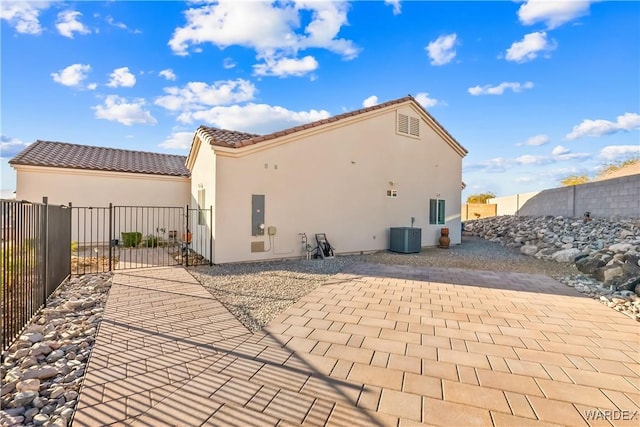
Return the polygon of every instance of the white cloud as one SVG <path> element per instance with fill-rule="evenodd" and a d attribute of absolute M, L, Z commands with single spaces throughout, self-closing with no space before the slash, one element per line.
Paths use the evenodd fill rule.
<path fill-rule="evenodd" d="M 481 172 L 490 173 L 498 173 L 505 172 L 509 166 L 510 161 L 506 158 L 498 157 L 479 162 L 474 163 L 464 166 L 464 171 L 472 171 L 477 170 Z"/>
<path fill-rule="evenodd" d="M 391 5 L 393 8 L 393 14 L 396 15 L 400 14 L 401 12 L 401 7 L 400 0 L 384 0 L 384 3 L 387 5 Z"/>
<path fill-rule="evenodd" d="M 446 64 L 452 61 L 456 55 L 455 44 L 456 46 L 457 35 L 454 33 L 447 35 L 443 35 L 439 37 L 434 41 L 430 42 L 425 49 L 426 49 L 431 60 L 431 64 L 437 66 Z"/>
<path fill-rule="evenodd" d="M 526 140 L 525 142 L 521 143 L 517 143 L 516 146 L 539 146 L 547 144 L 549 141 L 549 136 L 545 134 L 540 134 L 531 137 Z"/>
<path fill-rule="evenodd" d="M 272 57 L 264 57 L 265 62 L 253 66 L 255 75 L 262 76 L 276 76 L 280 77 L 293 76 L 302 76 L 317 69 L 319 64 L 313 56 L 306 56 L 300 59 L 292 58 L 284 58 L 276 59 Z"/>
<path fill-rule="evenodd" d="M 159 75 L 170 81 L 175 81 L 177 77 L 176 76 L 172 69 L 164 69 L 159 72 Z"/>
<path fill-rule="evenodd" d="M 637 156 L 640 155 L 640 145 L 620 145 L 618 146 L 607 146 L 601 149 L 599 155 L 600 158 L 608 160 L 615 160 L 635 155 Z"/>
<path fill-rule="evenodd" d="M 176 28 L 168 44 L 175 54 L 186 55 L 191 51 L 197 51 L 199 45 L 210 43 L 220 48 L 236 45 L 254 49 L 259 60 L 264 60 L 265 64 L 258 64 L 258 72 L 263 72 L 267 75 L 300 75 L 303 71 L 317 68 L 317 61 L 312 57 L 307 56 L 301 60 L 284 60 L 281 58 L 295 58 L 300 50 L 312 48 L 323 48 L 340 55 L 345 59 L 354 59 L 359 53 L 360 49 L 350 40 L 339 38 L 338 34 L 347 21 L 348 2 L 343 1 L 329 2 L 322 1 L 272 2 L 253 2 L 222 0 L 214 4 L 207 4 L 191 8 L 184 13 L 186 20 L 185 26 Z M 280 66 L 284 69 L 270 73 L 269 61 Z M 302 18 L 310 20 L 306 26 L 301 26 Z M 286 74 L 292 68 L 294 72 Z"/>
<path fill-rule="evenodd" d="M 594 120 L 585 119 L 580 124 L 575 126 L 571 132 L 565 136 L 565 139 L 572 140 L 587 136 L 594 137 L 598 137 L 611 134 L 618 132 L 625 132 L 640 128 L 640 114 L 628 112 L 621 116 L 618 116 L 615 122 L 600 119 Z"/>
<path fill-rule="evenodd" d="M 590 5 L 593 1 L 580 0 L 560 1 L 538 0 L 526 0 L 520 7 L 518 11 L 518 15 L 520 22 L 524 25 L 532 25 L 539 22 L 544 22 L 550 30 L 574 19 L 588 14 Z"/>
<path fill-rule="evenodd" d="M 41 11 L 47 9 L 51 3 L 50 1 L 28 1 L 20 0 L 16 1 L 4 0 L 0 2 L 0 18 L 6 20 L 10 26 L 14 28 L 19 33 L 36 35 L 41 34 L 42 30 L 39 20 L 39 15 Z"/>
<path fill-rule="evenodd" d="M 552 156 L 557 156 L 569 153 L 570 151 L 569 149 L 560 145 L 557 145 L 552 151 Z"/>
<path fill-rule="evenodd" d="M 548 157 L 539 155 L 523 155 L 515 159 L 516 163 L 523 165 L 537 165 L 548 164 L 554 161 Z"/>
<path fill-rule="evenodd" d="M 108 24 L 117 28 L 128 31 L 134 34 L 138 34 L 142 33 L 142 31 L 137 29 L 131 29 L 125 24 L 121 22 L 116 22 L 112 16 L 108 16 L 104 19 Z"/>
<path fill-rule="evenodd" d="M 292 111 L 283 107 L 264 104 L 250 103 L 242 106 L 236 105 L 223 107 L 219 106 L 207 110 L 185 113 L 179 116 L 178 120 L 184 123 L 191 123 L 195 121 L 200 121 L 217 127 L 261 134 L 270 133 L 276 131 L 330 117 L 330 113 L 324 110 Z"/>
<path fill-rule="evenodd" d="M 242 79 L 217 81 L 209 85 L 203 82 L 189 82 L 183 88 L 175 87 L 164 88 L 166 95 L 159 97 L 155 100 L 155 104 L 171 111 L 180 111 L 187 112 L 191 110 L 200 110 L 208 107 L 224 105 L 252 100 L 256 92 L 255 86 L 249 81 Z"/>
<path fill-rule="evenodd" d="M 534 87 L 534 84 L 531 82 L 520 83 L 516 82 L 503 82 L 496 86 L 487 85 L 481 86 L 477 85 L 477 86 L 469 88 L 468 91 L 471 95 L 475 96 L 482 95 L 502 95 L 505 91 L 505 90 L 509 89 L 516 93 L 521 92 L 526 89 L 530 89 Z"/>
<path fill-rule="evenodd" d="M 442 102 L 434 98 L 430 98 L 428 93 L 424 92 L 419 92 L 421 93 L 417 93 L 415 97 L 416 101 L 426 109 L 442 103 Z"/>
<path fill-rule="evenodd" d="M 379 103 L 378 97 L 374 95 L 367 97 L 362 103 L 362 106 L 366 108 L 376 105 Z"/>
<path fill-rule="evenodd" d="M 228 57 L 223 59 L 223 68 L 227 69 L 231 69 L 237 66 L 237 64 L 232 58 Z"/>
<path fill-rule="evenodd" d="M 67 10 L 58 13 L 57 18 L 56 27 L 61 35 L 69 38 L 73 38 L 74 33 L 83 34 L 89 34 L 91 31 L 83 24 L 78 20 L 82 15 L 79 11 Z"/>
<path fill-rule="evenodd" d="M 159 146 L 163 148 L 170 149 L 186 150 L 190 148 L 194 135 L 194 131 L 175 131 L 165 139 Z"/>
<path fill-rule="evenodd" d="M 125 98 L 115 95 L 108 95 L 103 104 L 92 107 L 95 111 L 96 118 L 112 121 L 116 121 L 124 125 L 129 126 L 135 124 L 155 125 L 157 121 L 148 110 L 144 109 L 145 103 L 144 99 L 134 99 L 130 101 Z"/>
<path fill-rule="evenodd" d="M 107 84 L 107 86 L 115 88 L 118 87 L 133 87 L 136 83 L 136 77 L 130 72 L 128 67 L 121 67 L 114 70 L 110 75 L 110 80 Z"/>
<path fill-rule="evenodd" d="M 25 143 L 20 140 L 16 138 L 11 138 L 0 134 L 0 158 L 5 159 L 12 158 L 19 153 L 28 146 L 31 144 L 29 143 Z"/>
<path fill-rule="evenodd" d="M 55 82 L 59 83 L 65 86 L 80 88 L 82 88 L 82 83 L 88 77 L 88 73 L 91 71 L 91 66 L 87 64 L 73 64 L 57 72 L 55 72 L 50 74 Z M 94 83 L 85 86 L 88 90 L 93 90 L 98 86 Z"/>
<path fill-rule="evenodd" d="M 533 32 L 535 33 L 526 34 L 522 40 L 514 43 L 507 50 L 505 56 L 506 60 L 521 63 L 527 62 L 536 59 L 541 52 L 548 58 L 548 52 L 555 50 L 557 47 L 556 41 L 547 41 L 547 32 Z"/>

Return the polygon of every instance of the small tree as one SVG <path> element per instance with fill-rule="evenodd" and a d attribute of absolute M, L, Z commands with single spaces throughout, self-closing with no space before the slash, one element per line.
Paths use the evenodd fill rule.
<path fill-rule="evenodd" d="M 628 166 L 636 164 L 640 167 L 640 157 L 636 156 L 627 159 L 610 163 L 603 165 L 601 170 L 599 171 L 597 176 L 600 178 L 610 174 Z"/>
<path fill-rule="evenodd" d="M 487 200 L 490 199 L 494 198 L 497 196 L 492 192 L 485 192 L 487 193 L 482 193 L 470 195 L 467 199 L 467 203 L 471 203 L 482 204 L 487 203 Z"/>
<path fill-rule="evenodd" d="M 587 183 L 591 179 L 586 175 L 571 175 L 561 180 L 560 183 L 563 186 L 569 186 Z"/>

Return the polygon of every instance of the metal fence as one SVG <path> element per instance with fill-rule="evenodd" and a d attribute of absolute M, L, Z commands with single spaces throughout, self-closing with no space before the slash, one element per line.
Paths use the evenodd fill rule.
<path fill-rule="evenodd" d="M 69 262 L 71 249 L 71 210 L 64 206 L 49 206 L 45 197 L 42 204 L 23 201 L 1 200 L 2 241 L 1 246 L 1 275 L 2 279 L 0 283 L 1 315 L 2 349 L 5 350 L 21 332 L 38 310 L 46 304 L 46 300 L 53 292 L 70 274 Z"/>
<path fill-rule="evenodd" d="M 212 238 L 210 225 L 212 221 L 212 209 L 194 209 L 187 207 L 127 206 L 115 206 L 111 204 L 107 207 L 72 207 L 72 227 L 73 253 L 71 261 L 73 274 L 83 274 L 117 270 L 159 266 L 205 264 L 210 264 L 212 259 Z"/>

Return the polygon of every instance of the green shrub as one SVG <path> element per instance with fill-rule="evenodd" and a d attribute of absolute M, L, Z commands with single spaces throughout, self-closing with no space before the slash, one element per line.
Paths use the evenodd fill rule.
<path fill-rule="evenodd" d="M 122 237 L 122 242 L 125 248 L 126 247 L 136 247 L 141 243 L 142 239 L 142 233 L 138 232 L 123 232 L 121 233 Z"/>
<path fill-rule="evenodd" d="M 158 236 L 152 235 L 147 235 L 145 238 L 147 247 L 158 247 L 160 242 L 160 240 Z"/>

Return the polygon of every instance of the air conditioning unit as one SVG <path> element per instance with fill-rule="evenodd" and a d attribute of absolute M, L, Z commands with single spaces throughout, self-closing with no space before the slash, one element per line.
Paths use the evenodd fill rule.
<path fill-rule="evenodd" d="M 403 227 L 392 227 L 390 230 L 390 251 L 402 253 L 417 253 L 421 251 L 421 228 Z"/>

